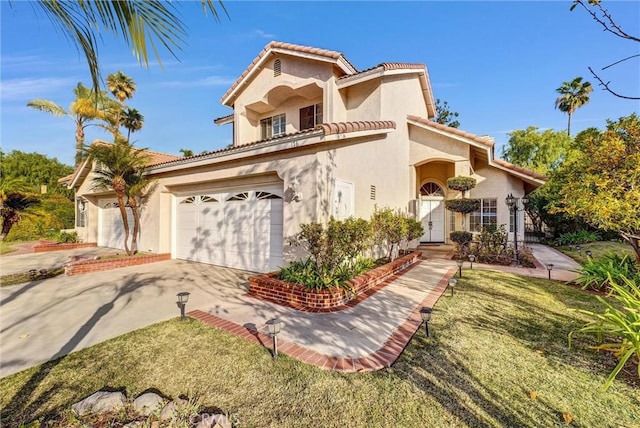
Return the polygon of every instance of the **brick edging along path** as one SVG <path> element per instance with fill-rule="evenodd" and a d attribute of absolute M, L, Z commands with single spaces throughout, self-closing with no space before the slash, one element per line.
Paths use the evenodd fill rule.
<path fill-rule="evenodd" d="M 68 250 L 82 248 L 97 247 L 97 243 L 46 243 L 33 246 L 33 251 L 36 253 L 56 251 L 64 250 Z"/>
<path fill-rule="evenodd" d="M 164 253 L 162 254 L 155 254 L 140 256 L 101 259 L 95 260 L 85 260 L 70 262 L 65 265 L 65 275 L 70 276 L 93 272 L 110 270 L 125 267 L 157 262 L 171 260 L 171 253 Z"/>
<path fill-rule="evenodd" d="M 286 354 L 302 362 L 327 370 L 349 373 L 350 372 L 359 372 L 376 371 L 390 366 L 397 360 L 422 324 L 422 320 L 419 311 L 424 306 L 433 307 L 448 286 L 448 280 L 457 272 L 457 268 L 453 267 L 442 277 L 434 288 L 412 312 L 408 319 L 393 331 L 392 335 L 382 344 L 380 349 L 369 355 L 356 358 L 346 356 L 342 357 L 328 356 L 296 344 L 278 340 L 278 346 L 279 352 Z M 253 329 L 205 312 L 200 310 L 190 311 L 187 315 L 206 324 L 226 331 L 256 344 L 271 344 L 272 340 L 270 336 Z"/>

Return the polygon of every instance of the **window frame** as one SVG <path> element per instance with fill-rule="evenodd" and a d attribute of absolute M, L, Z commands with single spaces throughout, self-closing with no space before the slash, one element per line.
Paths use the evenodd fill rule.
<path fill-rule="evenodd" d="M 497 227 L 497 219 L 498 209 L 497 198 L 484 198 L 480 200 L 481 204 L 479 210 L 469 213 L 469 230 L 472 232 L 481 232 L 482 228 L 487 226 L 494 225 Z"/>
<path fill-rule="evenodd" d="M 313 129 L 319 124 L 323 123 L 323 103 L 318 103 L 308 106 L 299 109 L 299 125 L 300 131 L 309 129 Z"/>
<path fill-rule="evenodd" d="M 284 113 L 283 113 L 269 117 L 260 120 L 261 140 L 263 140 L 280 137 L 286 134 L 286 114 Z"/>

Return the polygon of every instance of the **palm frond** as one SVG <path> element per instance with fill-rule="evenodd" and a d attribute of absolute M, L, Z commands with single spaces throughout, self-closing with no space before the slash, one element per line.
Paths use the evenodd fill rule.
<path fill-rule="evenodd" d="M 39 111 L 42 111 L 51 114 L 55 116 L 64 116 L 68 114 L 66 110 L 59 105 L 52 101 L 43 99 L 33 99 L 28 102 L 27 106 L 31 107 Z"/>

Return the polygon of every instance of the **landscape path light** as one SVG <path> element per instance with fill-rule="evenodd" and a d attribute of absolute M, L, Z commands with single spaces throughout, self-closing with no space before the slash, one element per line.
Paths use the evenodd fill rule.
<path fill-rule="evenodd" d="M 475 260 L 475 255 L 471 254 L 469 255 L 470 267 L 471 271 L 473 268 L 473 263 Z"/>
<path fill-rule="evenodd" d="M 432 308 L 426 307 L 422 307 L 420 310 L 420 314 L 423 322 L 425 323 L 425 327 L 426 337 L 430 337 L 429 328 L 429 321 L 431 320 L 432 312 Z"/>
<path fill-rule="evenodd" d="M 592 258 L 592 251 L 590 250 L 586 250 L 585 253 L 586 254 L 588 258 Z"/>
<path fill-rule="evenodd" d="M 457 284 L 457 280 L 454 278 L 450 278 L 448 281 L 448 285 L 451 291 L 451 297 L 453 297 L 455 288 Z"/>
<path fill-rule="evenodd" d="M 181 320 L 185 320 L 185 310 L 186 304 L 188 301 L 190 294 L 189 292 L 181 292 L 177 294 L 177 296 L 178 302 L 177 302 L 181 312 Z"/>
<path fill-rule="evenodd" d="M 580 256 L 582 255 L 581 249 L 583 248 L 579 245 L 576 245 L 575 247 L 577 251 L 578 251 Z"/>
<path fill-rule="evenodd" d="M 546 269 L 548 270 L 548 279 L 551 279 L 551 272 L 555 264 L 549 263 L 546 265 Z"/>
<path fill-rule="evenodd" d="M 458 259 L 456 262 L 456 263 L 458 267 L 459 274 L 459 278 L 463 277 L 462 276 L 462 268 L 464 261 L 462 259 Z"/>
<path fill-rule="evenodd" d="M 37 274 L 37 270 L 35 269 L 30 269 L 29 271 L 29 275 L 30 279 L 35 279 Z"/>
<path fill-rule="evenodd" d="M 277 317 L 266 322 L 268 329 L 268 333 L 273 339 L 273 359 L 276 359 L 278 354 L 277 337 L 281 330 L 282 322 Z"/>

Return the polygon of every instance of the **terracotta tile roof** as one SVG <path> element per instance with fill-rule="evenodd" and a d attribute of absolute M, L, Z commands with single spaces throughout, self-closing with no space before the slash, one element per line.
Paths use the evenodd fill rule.
<path fill-rule="evenodd" d="M 353 122 L 348 122 L 326 123 L 316 126 L 316 129 L 322 129 L 324 134 L 325 135 L 329 135 L 341 133 L 347 133 L 361 131 L 385 129 L 395 129 L 397 124 L 393 121 L 357 121 Z"/>
<path fill-rule="evenodd" d="M 546 180 L 549 178 L 544 175 L 536 172 L 516 165 L 501 159 L 496 158 L 492 160 L 498 164 L 504 167 L 532 177 L 538 179 Z"/>
<path fill-rule="evenodd" d="M 252 142 L 234 147 L 229 147 L 210 152 L 200 154 L 189 157 L 184 157 L 170 161 L 157 163 L 149 166 L 154 167 L 164 166 L 168 164 L 196 160 L 208 157 L 231 153 L 248 148 L 256 148 L 271 142 L 284 139 L 306 135 L 312 136 L 316 135 L 333 135 L 339 133 L 347 133 L 371 130 L 395 129 L 397 124 L 393 121 L 362 121 L 358 122 L 323 123 L 314 129 L 310 129 L 287 134 L 272 138 Z"/>
<path fill-rule="evenodd" d="M 410 69 L 425 70 L 426 73 L 426 65 L 422 63 L 412 63 L 392 62 L 387 63 L 381 63 L 372 67 L 363 70 L 353 74 L 342 76 L 338 79 L 340 80 L 345 79 L 363 74 L 374 70 L 379 69 L 386 71 L 391 70 L 406 69 Z"/>
<path fill-rule="evenodd" d="M 224 123 L 228 121 L 234 117 L 234 113 L 232 113 L 225 116 L 219 117 L 214 119 L 214 123 L 217 124 Z"/>
<path fill-rule="evenodd" d="M 146 149 L 143 149 L 143 153 L 149 157 L 148 165 L 150 166 L 155 164 L 173 161 L 183 157 L 175 155 L 150 150 Z M 59 183 L 68 185 L 72 184 L 77 177 L 86 166 L 88 162 L 84 161 L 78 165 L 73 173 L 67 176 L 57 179 Z M 112 145 L 112 143 L 107 142 L 100 140 L 96 140 L 90 145 Z"/>
<path fill-rule="evenodd" d="M 241 83 L 252 71 L 259 62 L 273 49 L 284 49 L 296 52 L 312 54 L 322 56 L 336 60 L 342 59 L 354 69 L 357 71 L 357 68 L 347 60 L 342 53 L 335 51 L 281 42 L 273 41 L 268 44 L 265 47 L 221 98 L 221 102 L 224 103 L 224 101 Z"/>
<path fill-rule="evenodd" d="M 406 119 L 413 121 L 418 122 L 424 125 L 466 138 L 482 144 L 492 149 L 495 144 L 489 137 L 481 137 L 467 132 L 418 117 L 419 116 L 408 115 Z M 492 162 L 506 168 L 531 177 L 536 179 L 547 180 L 548 177 L 536 172 L 513 164 L 498 158 L 493 158 L 493 153 L 491 150 L 490 154 Z"/>
<path fill-rule="evenodd" d="M 481 137 L 474 134 L 441 124 L 431 121 L 427 119 L 412 115 L 408 115 L 406 119 L 413 121 L 418 122 L 424 125 L 460 136 L 464 137 L 484 145 L 488 147 L 493 148 L 494 144 L 493 140 L 487 137 Z"/>

